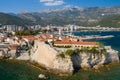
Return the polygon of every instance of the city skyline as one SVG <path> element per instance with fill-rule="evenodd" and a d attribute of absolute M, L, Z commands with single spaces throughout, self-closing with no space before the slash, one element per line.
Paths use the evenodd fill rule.
<path fill-rule="evenodd" d="M 16 13 L 28 11 L 29 12 L 34 12 L 44 10 L 51 9 L 55 9 L 67 7 L 72 7 L 70 6 L 75 7 L 79 7 L 83 8 L 90 7 L 107 7 L 116 6 L 120 6 L 120 0 L 23 0 L 25 1 L 21 0 L 11 0 L 13 1 L 7 0 L 1 0 L 0 5 L 1 5 L 0 10 L 0 12 L 4 12 L 9 13 L 11 12 Z"/>

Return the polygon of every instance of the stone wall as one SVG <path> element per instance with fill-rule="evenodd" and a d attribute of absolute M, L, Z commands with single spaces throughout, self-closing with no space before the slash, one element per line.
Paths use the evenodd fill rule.
<path fill-rule="evenodd" d="M 56 71 L 58 73 L 64 73 L 62 74 L 66 73 L 71 75 L 73 71 L 73 67 L 71 59 L 68 57 L 67 57 L 64 59 L 61 58 L 57 56 L 58 54 L 56 50 L 53 49 L 55 48 L 53 48 L 48 44 L 42 43 L 44 42 L 35 41 L 35 44 L 32 50 L 33 53 L 31 55 L 31 59 L 29 60 L 36 62 L 42 66 L 49 70 L 51 70 L 55 72 Z"/>

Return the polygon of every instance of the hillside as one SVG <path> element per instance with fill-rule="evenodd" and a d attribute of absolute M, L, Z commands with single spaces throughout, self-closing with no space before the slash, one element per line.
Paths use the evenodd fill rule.
<path fill-rule="evenodd" d="M 18 14 L 19 17 L 25 20 L 29 20 L 36 24 L 41 24 L 43 26 L 49 25 L 50 24 L 55 25 L 59 25 L 74 24 L 84 26 L 91 26 L 102 25 L 103 27 L 103 23 L 102 23 L 98 21 L 104 20 L 103 18 L 105 17 L 106 18 L 110 16 L 116 15 L 120 15 L 120 7 L 116 7 L 104 8 L 96 7 L 86 8 L 82 8 L 68 7 L 70 8 L 65 8 L 53 10 L 47 10 L 39 12 L 26 13 L 22 13 Z M 116 27 L 116 25 L 112 26 L 115 27 Z M 104 26 L 108 26 L 110 25 L 106 25 Z"/>
<path fill-rule="evenodd" d="M 4 13 L 0 13 L 0 24 L 4 24 L 13 25 L 22 25 L 29 24 L 28 21 L 26 21 L 16 16 L 11 15 Z"/>
<path fill-rule="evenodd" d="M 101 26 L 112 27 L 120 27 L 120 15 L 116 15 L 112 16 L 108 16 L 103 18 L 99 23 Z"/>

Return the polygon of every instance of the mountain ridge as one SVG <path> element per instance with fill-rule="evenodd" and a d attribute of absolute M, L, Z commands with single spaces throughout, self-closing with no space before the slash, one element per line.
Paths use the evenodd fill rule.
<path fill-rule="evenodd" d="M 115 20 L 118 20 L 113 24 L 118 24 L 118 23 L 120 19 L 115 19 L 115 18 L 117 18 L 115 17 L 120 15 L 120 6 L 116 6 L 114 7 L 94 7 L 84 8 L 72 7 L 68 7 L 59 9 L 51 10 L 45 10 L 38 12 L 29 12 L 19 13 L 15 15 L 15 14 L 10 13 L 9 15 L 17 17 L 22 21 L 27 23 L 25 24 L 31 25 L 36 24 L 40 24 L 41 26 L 54 25 L 58 26 L 62 26 L 70 24 L 75 24 L 81 26 L 95 26 L 99 25 L 107 27 L 109 26 L 112 27 L 119 27 L 119 25 L 104 25 L 106 24 L 101 22 L 108 19 L 104 19 L 107 18 L 111 20 L 108 20 L 107 24 L 112 21 L 113 17 L 115 16 L 114 21 Z"/>
<path fill-rule="evenodd" d="M 18 14 L 22 19 L 29 20 L 33 21 L 33 22 L 38 24 L 41 23 L 39 24 L 44 25 L 43 22 L 48 25 L 52 24 L 55 25 L 61 25 L 61 26 L 69 24 L 74 24 L 84 26 L 94 26 L 99 25 L 99 21 L 103 20 L 101 19 L 107 16 L 120 15 L 120 7 L 118 6 L 116 7 L 110 7 L 104 8 L 98 7 L 82 8 L 68 7 L 70 8 L 64 8 L 52 10 L 47 10 L 39 12 L 26 13 L 22 14 Z"/>

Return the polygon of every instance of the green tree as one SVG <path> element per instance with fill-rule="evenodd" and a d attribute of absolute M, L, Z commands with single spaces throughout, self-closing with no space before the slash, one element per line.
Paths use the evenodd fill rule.
<path fill-rule="evenodd" d="M 70 56 L 74 53 L 72 49 L 70 49 L 66 51 L 65 54 Z"/>
<path fill-rule="evenodd" d="M 74 52 L 75 54 L 79 54 L 80 53 L 80 49 L 75 49 Z"/>

